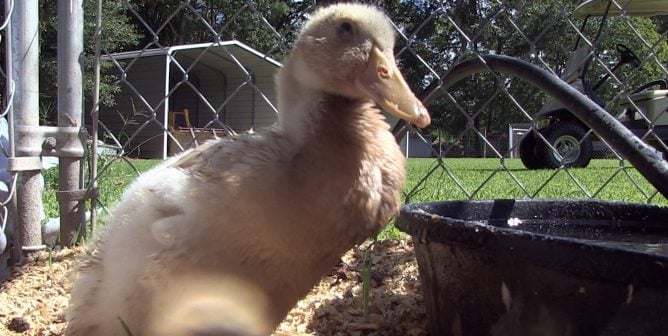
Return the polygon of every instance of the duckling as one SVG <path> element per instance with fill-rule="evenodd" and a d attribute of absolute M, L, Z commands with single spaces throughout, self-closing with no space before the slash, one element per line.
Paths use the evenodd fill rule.
<path fill-rule="evenodd" d="M 301 31 L 290 54 L 276 78 L 279 118 L 276 126 L 255 133 L 210 141 L 169 160 L 138 178 L 124 194 L 89 260 L 82 266 L 71 295 L 68 335 L 231 335 L 269 335 L 300 298 L 304 297 L 344 252 L 378 232 L 398 210 L 405 177 L 404 158 L 375 102 L 389 113 L 423 128 L 431 121 L 426 109 L 410 90 L 399 70 L 393 55 L 394 33 L 390 20 L 377 8 L 360 4 L 338 4 L 318 9 Z"/>

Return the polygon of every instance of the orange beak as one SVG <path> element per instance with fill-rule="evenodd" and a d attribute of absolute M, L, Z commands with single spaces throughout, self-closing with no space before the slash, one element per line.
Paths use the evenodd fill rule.
<path fill-rule="evenodd" d="M 378 47 L 373 46 L 366 68 L 355 81 L 356 87 L 373 100 L 389 113 L 414 124 L 419 128 L 423 128 L 429 125 L 431 121 L 428 112 L 421 102 L 410 89 L 398 68 L 392 54 L 386 55 Z"/>

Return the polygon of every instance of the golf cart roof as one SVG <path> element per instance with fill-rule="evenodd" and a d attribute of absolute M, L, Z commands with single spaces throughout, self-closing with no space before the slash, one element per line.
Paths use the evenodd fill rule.
<path fill-rule="evenodd" d="M 616 0 L 610 7 L 609 14 L 618 15 L 622 12 L 626 15 L 631 16 L 640 16 L 645 17 L 663 15 L 668 15 L 668 0 Z M 581 4 L 574 10 L 573 15 L 578 18 L 590 16 L 603 16 L 610 0 L 587 0 Z"/>

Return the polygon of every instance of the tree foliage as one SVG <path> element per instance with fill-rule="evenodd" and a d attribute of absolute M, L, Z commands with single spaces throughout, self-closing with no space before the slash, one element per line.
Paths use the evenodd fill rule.
<path fill-rule="evenodd" d="M 629 93 L 641 85 L 656 79 L 667 78 L 666 67 L 668 63 L 668 43 L 665 32 L 661 34 L 657 25 L 651 19 L 645 18 L 633 17 L 628 19 L 614 18 L 609 22 L 608 28 L 609 34 L 603 37 L 599 53 L 602 61 L 610 66 L 619 60 L 618 54 L 615 50 L 616 44 L 622 44 L 630 48 L 642 62 L 641 66 L 638 70 L 630 66 L 622 67 L 616 74 L 620 81 L 610 80 L 601 88 L 600 96 L 605 100 L 611 99 L 620 92 Z M 592 72 L 594 77 L 598 78 L 603 76 L 605 70 L 600 66 L 595 66 Z M 642 39 L 637 36 L 642 35 Z"/>
<path fill-rule="evenodd" d="M 183 44 L 237 40 L 280 59 L 288 49 L 298 27 L 304 20 L 303 12 L 313 4 L 306 1 L 263 0 L 257 1 L 231 0 L 196 1 L 157 0 L 132 3 L 127 7 L 127 12 L 133 22 L 143 34 L 139 44 L 143 47 L 162 47 Z"/>
<path fill-rule="evenodd" d="M 581 0 L 411 0 L 373 0 L 390 15 L 400 32 L 396 48 L 398 59 L 409 83 L 417 92 L 425 95 L 442 83 L 441 79 L 453 65 L 464 59 L 487 54 L 500 54 L 518 57 L 560 74 L 580 34 L 578 30 L 584 21 L 572 17 L 571 13 Z M 110 52 L 126 49 L 157 48 L 181 44 L 221 41 L 235 39 L 280 60 L 287 52 L 300 27 L 316 4 L 315 0 L 226 0 L 192 1 L 169 0 L 131 1 L 105 1 L 105 49 Z M 486 73 L 476 75 L 457 83 L 444 94 L 436 97 L 429 107 L 433 117 L 432 131 L 439 130 L 454 138 L 468 132 L 505 132 L 508 123 L 524 122 L 543 105 L 548 97 L 528 83 L 506 75 Z M 652 79 L 666 77 L 668 18 L 615 18 L 608 21 L 605 32 L 595 50 L 601 61 L 593 61 L 589 75 L 594 83 L 606 72 L 602 65 L 610 66 L 616 59 L 615 44 L 623 43 L 636 52 L 644 62 L 640 72 L 623 66 L 617 77 L 625 84 L 612 80 L 602 87 L 599 93 L 604 99 L 609 99 L 622 89 L 628 90 Z M 43 55 L 47 55 L 43 79 L 55 78 L 55 0 L 41 1 Z M 92 15 L 86 15 L 86 54 L 90 55 L 92 44 Z M 598 26 L 593 22 L 581 32 L 589 41 L 593 41 Z M 113 88 L 106 87 L 105 103 L 113 103 Z M 87 11 L 94 4 L 95 0 L 86 0 Z M 335 1 L 318 1 L 318 6 Z"/>
<path fill-rule="evenodd" d="M 560 74 L 581 33 L 593 43 L 600 23 L 599 18 L 590 18 L 587 25 L 583 26 L 584 20 L 571 17 L 572 10 L 582 1 L 576 0 L 548 0 L 544 1 L 514 0 L 495 1 L 483 0 L 413 1 L 407 2 L 387 0 L 379 2 L 386 8 L 397 24 L 409 36 L 409 41 L 400 43 L 399 49 L 407 45 L 412 51 L 403 53 L 401 60 L 412 86 L 428 92 L 439 83 L 437 77 L 441 77 L 460 60 L 487 54 L 501 54 L 521 58 Z M 433 118 L 432 129 L 444 131 L 450 138 L 471 137 L 479 143 L 482 139 L 475 132 L 505 134 L 509 123 L 528 122 L 528 117 L 541 109 L 548 97 L 530 84 L 506 75 L 485 73 L 473 76 L 456 84 L 429 105 Z M 597 93 L 604 100 L 610 99 L 621 91 L 628 93 L 640 85 L 655 79 L 666 77 L 667 46 L 666 19 L 630 18 L 609 18 L 600 39 L 594 46 L 596 57 L 587 75 L 594 84 L 605 74 L 604 64 L 609 70 L 619 58 L 614 46 L 621 42 L 634 51 L 643 62 L 641 69 L 633 69 L 628 66 L 621 67 L 616 80 L 608 80 Z"/>
<path fill-rule="evenodd" d="M 57 93 L 57 0 L 40 1 L 39 15 L 40 19 L 40 105 L 42 120 L 46 123 L 53 123 L 56 119 Z M 139 36 L 135 28 L 124 13 L 119 11 L 122 0 L 104 0 L 102 4 L 102 48 L 109 52 L 123 51 L 136 46 Z M 93 63 L 95 43 L 94 39 L 97 8 L 97 0 L 84 0 L 84 41 L 83 45 L 84 53 L 82 58 L 83 66 L 83 82 L 85 98 L 90 101 L 93 91 L 94 84 L 93 71 Z M 112 65 L 108 62 L 101 62 L 100 103 L 106 105 L 113 105 L 115 101 L 115 95 L 120 91 L 117 86 L 112 85 L 116 78 L 110 72 Z"/>

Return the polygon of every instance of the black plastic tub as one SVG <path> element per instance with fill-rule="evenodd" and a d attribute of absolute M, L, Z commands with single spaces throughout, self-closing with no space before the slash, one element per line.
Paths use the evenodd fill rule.
<path fill-rule="evenodd" d="M 459 201 L 415 204 L 404 206 L 396 224 L 399 229 L 412 235 L 419 267 L 431 335 L 541 335 L 668 335 L 668 207 L 588 200 L 494 200 L 490 201 Z"/>

